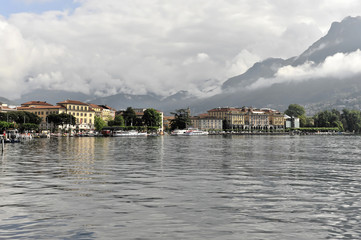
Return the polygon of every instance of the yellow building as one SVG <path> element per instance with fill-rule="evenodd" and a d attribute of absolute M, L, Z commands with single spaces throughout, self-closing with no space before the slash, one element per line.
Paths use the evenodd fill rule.
<path fill-rule="evenodd" d="M 47 121 L 47 116 L 51 114 L 56 114 L 65 113 L 66 111 L 65 107 L 59 106 L 54 106 L 48 103 L 40 101 L 32 101 L 25 103 L 21 104 L 21 105 L 22 106 L 17 108 L 18 111 L 26 111 L 34 114 L 38 116 L 43 120 L 40 124 L 40 129 L 47 129 L 51 127 Z"/>
<path fill-rule="evenodd" d="M 284 129 L 285 127 L 285 115 L 280 112 L 279 111 L 270 109 L 266 109 L 265 112 L 265 113 L 269 115 L 270 127 L 272 129 Z"/>
<path fill-rule="evenodd" d="M 57 103 L 60 106 L 64 107 L 67 114 L 73 115 L 76 119 L 76 125 L 75 127 L 81 130 L 87 130 L 94 129 L 94 121 L 95 111 L 93 111 L 89 105 L 89 104 L 74 100 L 67 100 Z"/>
<path fill-rule="evenodd" d="M 15 111 L 17 111 L 17 107 L 10 107 L 6 104 L 1 104 L 0 102 L 0 112 L 5 113 Z"/>
<path fill-rule="evenodd" d="M 116 119 L 115 118 L 116 110 L 106 105 L 103 105 L 89 104 L 90 109 L 94 111 L 95 112 L 95 116 L 102 118 L 105 122 Z"/>
<path fill-rule="evenodd" d="M 245 116 L 245 128 L 250 129 L 265 130 L 269 129 L 269 125 L 270 123 L 269 119 L 269 115 L 267 114 L 263 111 L 257 109 L 253 109 L 251 108 L 247 110 Z"/>
<path fill-rule="evenodd" d="M 101 116 L 103 120 L 107 122 L 111 120 L 115 120 L 116 110 L 106 105 L 100 105 L 98 106 L 102 108 Z"/>
<path fill-rule="evenodd" d="M 53 106 L 53 105 L 48 103 L 45 101 L 28 101 L 30 102 L 23 103 L 22 102 L 21 107 L 37 107 L 41 106 L 44 107 L 49 106 Z"/>
<path fill-rule="evenodd" d="M 227 128 L 236 129 L 242 129 L 245 124 L 245 116 L 244 111 L 243 113 L 241 109 L 235 108 L 231 108 L 228 107 L 224 108 L 215 108 L 211 110 L 208 111 L 208 116 L 216 118 L 221 119 L 226 121 L 227 127 L 226 125 Z"/>
<path fill-rule="evenodd" d="M 215 116 L 210 116 L 207 114 L 200 114 L 199 116 L 191 117 L 190 116 L 191 125 L 192 127 L 197 128 L 201 130 L 222 130 L 223 128 L 223 121 L 221 118 L 213 117 Z"/>
<path fill-rule="evenodd" d="M 95 115 L 95 116 L 100 117 L 101 117 L 102 113 L 102 107 L 98 106 L 100 105 L 92 104 L 88 104 L 91 110 L 94 111 Z"/>

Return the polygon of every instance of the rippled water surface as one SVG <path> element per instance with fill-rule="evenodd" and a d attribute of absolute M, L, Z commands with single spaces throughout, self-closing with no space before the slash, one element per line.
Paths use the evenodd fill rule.
<path fill-rule="evenodd" d="M 0 158 L 0 239 L 238 239 L 361 239 L 361 137 L 355 136 L 242 136 L 170 137 L 150 138 L 76 138 L 40 139 L 18 144 L 5 144 L 5 152 Z"/>

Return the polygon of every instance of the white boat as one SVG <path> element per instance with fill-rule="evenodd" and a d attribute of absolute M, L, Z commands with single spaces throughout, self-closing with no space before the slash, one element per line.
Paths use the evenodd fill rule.
<path fill-rule="evenodd" d="M 186 130 L 181 130 L 177 129 L 171 132 L 172 137 L 173 136 L 178 136 L 183 135 L 188 131 Z"/>
<path fill-rule="evenodd" d="M 206 131 L 204 131 L 196 129 L 191 128 L 187 130 L 185 134 L 184 132 L 184 136 L 204 136 L 210 134 Z"/>
<path fill-rule="evenodd" d="M 143 136 L 147 136 L 147 133 L 145 132 L 139 132 L 135 130 L 125 131 L 119 130 L 121 131 L 116 131 L 113 133 L 113 137 L 132 137 Z"/>

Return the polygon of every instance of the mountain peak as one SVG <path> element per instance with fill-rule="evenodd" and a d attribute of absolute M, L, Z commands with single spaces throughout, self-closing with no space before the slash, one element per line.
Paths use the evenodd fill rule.
<path fill-rule="evenodd" d="M 361 48 L 361 17 L 347 17 L 340 22 L 333 22 L 327 34 L 312 45 L 304 52 L 297 58 L 293 64 L 294 66 L 303 64 L 307 61 L 311 61 L 316 63 L 320 63 L 324 61 L 328 56 L 331 56 L 337 53 L 348 53 L 353 52 Z"/>

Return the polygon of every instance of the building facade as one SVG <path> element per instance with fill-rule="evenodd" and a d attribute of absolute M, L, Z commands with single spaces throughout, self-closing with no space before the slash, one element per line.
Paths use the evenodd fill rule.
<path fill-rule="evenodd" d="M 214 117 L 207 114 L 202 115 L 193 117 L 190 118 L 192 127 L 197 128 L 201 130 L 222 130 L 223 128 L 223 120 L 220 118 Z"/>
<path fill-rule="evenodd" d="M 102 112 L 101 110 L 101 116 L 103 120 L 107 122 L 111 120 L 115 120 L 116 110 L 106 105 L 97 105 L 101 108 Z"/>
<path fill-rule="evenodd" d="M 26 111 L 34 114 L 38 116 L 42 119 L 42 121 L 38 127 L 42 130 L 49 129 L 52 127 L 48 121 L 47 120 L 48 115 L 53 114 L 58 114 L 65 113 L 66 111 L 65 107 L 59 106 L 54 106 L 48 103 L 40 101 L 32 101 L 25 103 L 21 104 L 21 107 L 16 108 L 20 111 Z"/>
<path fill-rule="evenodd" d="M 17 107 L 11 107 L 6 104 L 0 104 L 0 112 L 5 113 L 13 111 L 17 111 Z"/>
<path fill-rule="evenodd" d="M 81 130 L 89 130 L 94 129 L 94 121 L 95 111 L 93 111 L 89 105 L 89 104 L 74 100 L 67 100 L 57 103 L 61 107 L 65 108 L 65 113 L 72 115 L 76 118 L 76 126 L 67 126 L 67 128 L 71 128 L 73 129 L 75 128 Z"/>
<path fill-rule="evenodd" d="M 267 108 L 259 109 L 245 107 L 239 108 L 233 108 L 225 107 L 221 108 L 215 108 L 208 111 L 208 115 L 214 117 L 221 118 L 223 121 L 223 127 L 227 129 L 238 130 L 269 130 L 274 129 L 279 130 L 285 128 L 285 119 L 283 114 L 278 111 Z"/>

